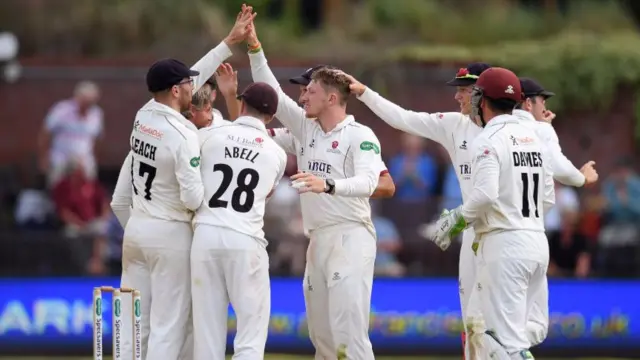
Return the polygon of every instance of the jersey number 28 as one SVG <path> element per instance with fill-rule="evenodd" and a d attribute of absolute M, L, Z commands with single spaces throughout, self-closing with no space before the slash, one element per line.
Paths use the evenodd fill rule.
<path fill-rule="evenodd" d="M 242 213 L 246 213 L 250 211 L 254 205 L 255 197 L 254 191 L 259 183 L 259 173 L 255 170 L 250 168 L 246 168 L 239 171 L 237 175 L 236 187 L 233 192 L 231 198 L 231 207 L 236 211 Z M 210 199 L 208 204 L 210 208 L 228 208 L 228 201 L 220 199 L 226 192 L 231 184 L 234 175 L 233 170 L 228 164 L 214 164 L 213 172 L 221 171 L 223 176 L 220 186 Z M 241 198 L 244 193 L 244 202 Z"/>
<path fill-rule="evenodd" d="M 522 185 L 523 183 L 522 201 L 522 205 L 521 212 L 522 216 L 526 218 L 530 218 L 531 216 L 529 197 L 529 186 L 530 182 L 529 178 L 529 174 L 523 172 L 521 175 Z M 540 177 L 538 173 L 532 173 L 531 176 L 533 180 L 532 182 L 533 190 L 533 200 L 535 209 L 534 214 L 535 218 L 539 218 L 538 206 L 539 190 L 539 177 Z"/>

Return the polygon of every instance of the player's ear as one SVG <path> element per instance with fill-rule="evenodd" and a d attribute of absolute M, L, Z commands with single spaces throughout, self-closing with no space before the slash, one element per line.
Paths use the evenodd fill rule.
<path fill-rule="evenodd" d="M 338 103 L 338 95 L 334 92 L 333 91 L 329 93 L 329 98 L 328 100 L 330 105 L 334 105 Z"/>

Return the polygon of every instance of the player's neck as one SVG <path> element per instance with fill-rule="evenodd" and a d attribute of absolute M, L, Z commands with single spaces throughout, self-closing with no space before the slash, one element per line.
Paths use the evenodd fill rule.
<path fill-rule="evenodd" d="M 331 131 L 340 123 L 347 117 L 346 109 L 341 107 L 336 107 L 332 108 L 328 108 L 321 114 L 316 118 L 321 127 L 324 132 L 327 133 Z"/>
<path fill-rule="evenodd" d="M 154 95 L 154 100 L 158 103 L 162 104 L 171 108 L 177 112 L 181 113 L 181 109 L 177 99 L 164 97 L 165 96 L 156 95 L 155 97 Z"/>

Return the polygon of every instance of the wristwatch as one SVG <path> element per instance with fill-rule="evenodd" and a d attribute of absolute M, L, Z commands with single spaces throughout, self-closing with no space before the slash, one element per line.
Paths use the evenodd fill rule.
<path fill-rule="evenodd" d="M 328 194 L 333 195 L 335 192 L 335 181 L 332 179 L 326 179 L 325 182 L 325 188 L 324 192 Z"/>

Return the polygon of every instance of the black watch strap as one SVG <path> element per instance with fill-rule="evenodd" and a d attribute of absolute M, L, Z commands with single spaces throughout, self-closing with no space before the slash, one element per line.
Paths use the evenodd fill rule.
<path fill-rule="evenodd" d="M 326 179 L 328 180 L 325 180 L 326 185 L 325 190 L 324 192 L 332 195 L 335 193 L 335 184 L 334 180 L 330 179 Z"/>

